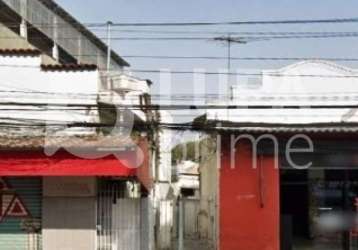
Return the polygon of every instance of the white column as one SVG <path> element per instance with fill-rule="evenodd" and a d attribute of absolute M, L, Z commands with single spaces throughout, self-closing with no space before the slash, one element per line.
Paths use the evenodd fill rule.
<path fill-rule="evenodd" d="M 83 62 L 88 60 L 87 55 L 85 56 L 83 56 L 82 41 L 82 36 L 81 34 L 78 38 L 78 49 L 77 51 L 78 55 L 76 56 L 77 60 L 77 61 L 79 64 L 83 63 Z"/>
<path fill-rule="evenodd" d="M 59 51 L 58 46 L 55 42 L 52 49 L 52 56 L 55 60 L 59 61 Z"/>
<path fill-rule="evenodd" d="M 28 36 L 27 23 L 23 18 L 20 25 L 20 36 L 26 39 L 27 41 Z"/>
<path fill-rule="evenodd" d="M 55 16 L 53 20 L 53 40 L 54 44 L 52 50 L 52 57 L 58 61 L 59 61 L 59 49 L 57 44 L 58 38 L 58 24 L 56 16 Z"/>

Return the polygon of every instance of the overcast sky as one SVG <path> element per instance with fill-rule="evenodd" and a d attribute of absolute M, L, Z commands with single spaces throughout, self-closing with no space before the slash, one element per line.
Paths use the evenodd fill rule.
<path fill-rule="evenodd" d="M 234 21 L 257 20 L 301 19 L 344 18 L 358 17 L 358 4 L 357 0 L 240 0 L 160 0 L 89 0 L 83 1 L 75 0 L 58 0 L 57 2 L 79 20 L 87 23 L 112 21 L 117 23 L 124 22 L 184 22 L 207 21 Z M 234 45 L 232 49 L 232 56 L 241 57 L 353 57 L 358 58 L 358 47 L 357 38 L 327 38 L 325 39 L 306 39 L 274 40 L 248 43 L 244 45 Z M 158 55 L 191 56 L 226 56 L 226 47 L 222 44 L 211 41 L 113 41 L 115 50 L 121 55 Z M 193 28 L 187 27 L 170 27 L 156 28 L 150 27 L 144 28 L 136 27 L 135 29 L 146 30 L 185 31 L 189 30 L 198 31 L 268 31 L 333 31 L 358 31 L 358 23 L 351 24 L 276 25 L 258 26 L 239 26 L 197 27 Z M 127 59 L 133 69 L 159 69 L 166 68 L 174 70 L 190 70 L 202 68 L 212 72 L 226 67 L 226 61 L 190 60 L 167 60 Z M 295 62 L 237 61 L 232 63 L 232 68 L 241 70 L 278 68 Z M 174 93 L 193 93 L 193 76 L 173 75 L 170 84 Z M 206 92 L 216 93 L 217 89 L 218 76 L 210 76 L 205 78 Z M 164 83 L 159 81 L 158 74 L 135 74 L 143 78 L 149 78 L 154 82 L 153 93 L 157 93 Z M 169 36 L 170 35 L 146 34 L 137 34 L 120 32 L 117 27 L 113 37 Z M 347 66 L 358 67 L 358 64 L 346 63 Z M 198 35 L 184 35 L 180 34 L 172 36 L 200 36 Z M 104 36 L 105 32 L 96 32 L 100 36 Z M 121 28 L 127 30 L 132 28 Z"/>

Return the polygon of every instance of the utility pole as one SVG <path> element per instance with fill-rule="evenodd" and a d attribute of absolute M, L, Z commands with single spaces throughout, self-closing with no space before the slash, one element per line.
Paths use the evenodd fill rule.
<path fill-rule="evenodd" d="M 111 69 L 111 27 L 113 23 L 110 21 L 108 21 L 107 24 L 107 62 L 106 70 L 107 72 L 106 77 L 107 87 L 109 91 L 111 87 L 110 71 Z"/>
<path fill-rule="evenodd" d="M 230 33 L 226 36 L 220 37 L 215 37 L 214 40 L 217 41 L 223 42 L 227 43 L 227 67 L 229 74 L 231 71 L 231 49 L 232 43 L 242 44 L 246 44 L 248 42 L 243 39 L 244 38 L 236 37 L 232 37 Z"/>
<path fill-rule="evenodd" d="M 227 41 L 227 49 L 228 49 L 227 53 L 228 51 L 227 56 L 227 67 L 229 74 L 231 71 L 231 41 L 232 43 L 230 34 L 228 34 Z"/>
<path fill-rule="evenodd" d="M 228 76 L 228 83 L 231 84 L 231 47 L 232 43 L 245 44 L 248 42 L 242 39 L 244 38 L 236 37 L 232 37 L 230 33 L 227 36 L 219 37 L 214 38 L 215 41 L 218 41 L 227 43 L 227 70 L 229 75 Z M 233 97 L 233 93 L 232 86 L 230 86 L 230 98 L 231 100 L 235 97 Z"/>
<path fill-rule="evenodd" d="M 108 21 L 107 24 L 107 71 L 109 74 L 111 63 L 111 27 L 113 23 L 110 21 Z"/>

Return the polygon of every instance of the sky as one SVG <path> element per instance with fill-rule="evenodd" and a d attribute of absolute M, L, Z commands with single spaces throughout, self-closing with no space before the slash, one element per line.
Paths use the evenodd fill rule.
<path fill-rule="evenodd" d="M 83 1 L 75 0 L 57 0 L 58 3 L 80 21 L 87 23 L 99 22 L 103 23 L 109 20 L 116 23 L 137 22 L 208 22 L 265 20 L 347 18 L 357 17 L 358 1 L 354 0 L 254 0 L 176 0 L 89 0 Z M 232 57 L 341 57 L 358 58 L 358 48 L 357 37 L 351 38 L 299 39 L 260 41 L 245 44 L 232 45 Z M 226 56 L 227 48 L 224 44 L 210 40 L 200 41 L 112 41 L 113 47 L 121 56 L 131 55 L 180 56 Z M 346 31 L 353 32 L 358 31 L 358 23 L 352 24 L 334 24 L 243 26 L 192 27 L 156 27 L 116 28 L 111 35 L 115 37 L 163 37 L 168 35 L 127 33 L 127 29 L 165 31 L 186 31 L 255 32 L 259 31 L 302 32 L 308 31 L 339 32 Z M 191 70 L 202 69 L 215 72 L 226 68 L 227 62 L 223 60 L 212 61 L 206 60 L 170 60 L 127 58 L 133 69 L 150 69 Z M 153 94 L 159 94 L 171 93 L 188 95 L 193 93 L 195 84 L 192 75 L 171 75 L 171 78 L 161 77 L 156 73 L 135 73 L 135 75 L 153 81 Z M 243 71 L 279 68 L 294 62 L 253 61 L 234 61 L 231 69 Z M 203 83 L 203 93 L 218 93 L 218 76 L 206 76 Z M 240 84 L 248 79 L 231 79 L 233 84 Z M 104 30 L 94 30 L 100 37 L 106 36 Z M 346 66 L 358 67 L 358 63 L 345 63 Z M 201 36 L 197 34 L 173 35 L 174 36 Z M 215 35 L 202 35 L 206 37 L 215 37 Z"/>

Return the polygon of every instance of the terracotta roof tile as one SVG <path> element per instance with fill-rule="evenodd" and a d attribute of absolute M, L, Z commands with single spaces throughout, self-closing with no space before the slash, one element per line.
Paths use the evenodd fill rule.
<path fill-rule="evenodd" d="M 11 56 L 37 56 L 41 55 L 41 52 L 39 50 L 35 49 L 8 49 L 0 48 L 0 55 Z"/>
<path fill-rule="evenodd" d="M 47 71 L 93 71 L 97 69 L 97 66 L 94 64 L 42 64 L 41 66 L 42 70 Z"/>
<path fill-rule="evenodd" d="M 138 139 L 131 139 L 127 137 L 113 136 L 108 137 L 99 135 L 85 136 L 52 136 L 48 137 L 42 136 L 20 136 L 10 137 L 2 135 L 0 138 L 0 150 L 37 150 L 45 148 L 43 147 L 56 148 L 61 147 L 69 149 L 69 148 L 84 149 L 97 148 L 105 150 L 114 150 L 112 149 L 123 150 L 130 149 L 134 147 L 133 143 L 137 143 Z"/>

